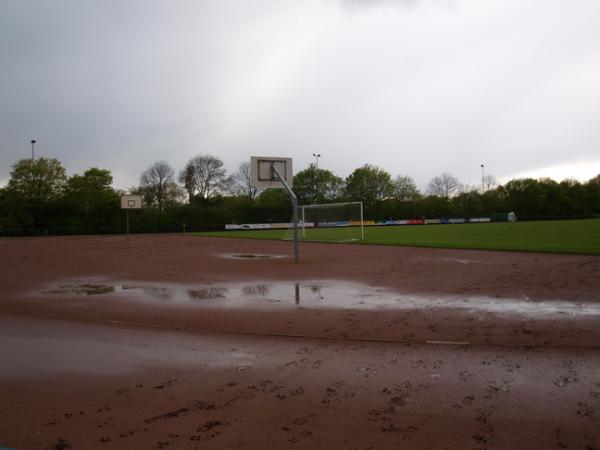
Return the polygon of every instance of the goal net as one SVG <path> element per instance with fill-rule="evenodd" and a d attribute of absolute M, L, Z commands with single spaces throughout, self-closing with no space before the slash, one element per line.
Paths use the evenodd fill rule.
<path fill-rule="evenodd" d="M 362 202 L 348 202 L 346 203 L 340 203 L 305 205 L 298 206 L 298 216 L 299 240 L 308 241 L 331 242 L 341 242 L 356 241 L 364 239 L 364 226 Z M 293 239 L 292 230 L 288 230 L 286 237 L 288 239 Z"/>

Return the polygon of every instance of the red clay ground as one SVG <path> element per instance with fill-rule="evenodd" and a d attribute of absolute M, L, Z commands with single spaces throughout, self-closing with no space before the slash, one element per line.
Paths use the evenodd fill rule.
<path fill-rule="evenodd" d="M 0 298 L 0 387 L 3 397 L 0 413 L 0 446 L 23 449 L 254 448 L 600 448 L 600 257 L 320 244 L 301 244 L 301 262 L 295 265 L 290 258 L 243 260 L 224 258 L 222 254 L 257 253 L 289 256 L 290 243 L 150 235 L 125 237 L 52 238 L 0 240 L 2 294 Z M 60 292 L 61 286 L 88 283 L 142 288 L 87 296 Z M 300 297 L 293 295 L 298 281 Z"/>

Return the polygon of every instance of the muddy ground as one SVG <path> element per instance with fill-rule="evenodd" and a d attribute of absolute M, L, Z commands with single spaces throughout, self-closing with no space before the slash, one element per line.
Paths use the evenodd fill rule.
<path fill-rule="evenodd" d="M 0 361 L 0 446 L 23 449 L 114 449 L 335 448 L 345 449 L 414 448 L 600 448 L 600 257 L 585 256 L 302 243 L 300 264 L 290 259 L 290 242 L 228 240 L 171 235 L 142 236 L 0 239 Z M 275 255 L 271 258 L 236 258 L 232 255 Z"/>

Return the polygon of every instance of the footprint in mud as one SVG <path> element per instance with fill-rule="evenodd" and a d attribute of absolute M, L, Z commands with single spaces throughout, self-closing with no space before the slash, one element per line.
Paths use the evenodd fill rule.
<path fill-rule="evenodd" d="M 329 385 L 326 389 L 326 393 L 321 402 L 322 403 L 326 404 L 330 403 L 333 399 L 337 398 L 338 394 L 338 389 L 339 389 L 345 385 L 345 383 L 341 381 L 340 381 Z"/>
<path fill-rule="evenodd" d="M 299 395 L 303 395 L 304 393 L 304 388 L 302 387 L 300 387 L 290 392 L 290 395 L 295 396 Z"/>
<path fill-rule="evenodd" d="M 466 382 L 470 376 L 471 377 L 473 375 L 471 372 L 467 371 L 463 371 L 458 374 L 461 381 Z"/>
<path fill-rule="evenodd" d="M 482 435 L 478 433 L 476 433 L 472 435 L 472 437 L 473 439 L 482 444 L 487 444 L 488 440 L 487 437 Z"/>
<path fill-rule="evenodd" d="M 381 393 L 387 396 L 392 396 L 388 401 L 388 410 L 393 413 L 395 406 L 401 406 L 405 404 L 410 396 L 414 393 L 421 391 L 423 389 L 429 388 L 429 383 L 422 383 L 416 388 L 411 382 L 407 381 L 400 384 L 395 384 L 391 387 L 386 387 L 382 389 Z"/>
<path fill-rule="evenodd" d="M 233 381 L 225 384 L 216 389 L 217 392 L 223 392 L 228 388 L 234 387 L 238 385 L 238 382 L 233 382 Z"/>
<path fill-rule="evenodd" d="M 154 386 L 151 388 L 159 390 L 164 389 L 170 387 L 174 384 L 178 382 L 178 379 L 169 379 Z"/>
<path fill-rule="evenodd" d="M 51 419 L 46 422 L 46 423 L 42 424 L 46 427 L 52 427 L 56 425 L 61 423 L 61 421 L 56 419 Z"/>
<path fill-rule="evenodd" d="M 521 368 L 521 366 L 518 362 L 510 360 L 506 360 L 502 365 L 508 372 L 513 372 Z"/>
<path fill-rule="evenodd" d="M 411 368 L 415 369 L 417 368 L 424 369 L 427 367 L 425 361 L 423 360 L 415 360 L 417 361 L 412 361 L 411 366 Z"/>
<path fill-rule="evenodd" d="M 301 369 L 305 368 L 308 362 L 308 358 L 304 358 L 297 360 L 293 360 L 284 364 L 283 366 L 277 368 L 277 370 L 292 369 Z"/>
<path fill-rule="evenodd" d="M 594 409 L 590 408 L 588 404 L 584 402 L 579 402 L 578 404 L 578 408 L 576 412 L 577 415 L 581 417 L 586 417 L 591 418 L 594 413 Z"/>
<path fill-rule="evenodd" d="M 553 382 L 553 384 L 559 387 L 563 387 L 567 385 L 567 384 L 574 383 L 578 381 L 577 377 L 576 377 L 569 375 L 565 375 L 567 376 L 562 376 Z"/>
<path fill-rule="evenodd" d="M 292 444 L 296 444 L 301 438 L 307 438 L 313 435 L 313 431 L 305 427 L 309 422 L 317 417 L 315 413 L 311 413 L 305 416 L 300 416 L 293 419 L 292 422 L 293 426 L 305 428 L 294 436 L 287 440 Z M 293 429 L 292 427 L 282 426 L 283 431 L 291 432 Z"/>
<path fill-rule="evenodd" d="M 476 411 L 476 421 L 482 425 L 484 425 L 488 424 L 489 420 L 493 413 L 493 411 L 499 408 L 495 405 L 489 405 L 489 407 L 487 408 L 477 408 Z"/>
<path fill-rule="evenodd" d="M 222 434 L 224 428 L 231 426 L 230 422 L 223 422 L 219 420 L 208 420 L 202 425 L 197 428 L 196 431 L 197 434 L 190 436 L 189 441 L 201 441 L 210 440 Z"/>
<path fill-rule="evenodd" d="M 310 347 L 302 347 L 296 351 L 296 354 L 308 354 L 313 352 L 315 350 L 308 348 Z"/>
<path fill-rule="evenodd" d="M 460 403 L 456 403 L 451 406 L 456 409 L 460 409 L 464 406 L 470 406 L 474 400 L 474 396 L 469 395 L 464 397 L 463 398 Z"/>
<path fill-rule="evenodd" d="M 72 447 L 71 443 L 67 440 L 59 437 L 57 441 L 52 448 L 52 450 L 64 450 L 71 449 Z"/>
<path fill-rule="evenodd" d="M 191 411 L 187 408 L 180 408 L 180 409 L 161 414 L 144 420 L 145 423 L 148 424 L 156 422 L 161 421 L 177 418 L 183 415 L 186 415 Z"/>
<path fill-rule="evenodd" d="M 392 423 L 385 425 L 380 427 L 380 431 L 386 433 L 402 433 L 402 440 L 412 440 L 412 435 L 418 431 L 418 427 L 413 426 L 409 426 L 405 428 L 399 427 Z"/>
<path fill-rule="evenodd" d="M 311 413 L 305 416 L 301 416 L 293 419 L 292 422 L 294 425 L 301 426 L 305 425 L 308 422 L 313 419 L 317 417 L 315 413 Z"/>
<path fill-rule="evenodd" d="M 361 367 L 357 369 L 359 373 L 361 373 L 363 376 L 368 378 L 369 377 L 377 373 L 377 369 L 375 369 L 371 367 Z"/>

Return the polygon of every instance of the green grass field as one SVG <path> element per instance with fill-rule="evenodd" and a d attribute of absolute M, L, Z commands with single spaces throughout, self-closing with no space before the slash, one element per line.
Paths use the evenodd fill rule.
<path fill-rule="evenodd" d="M 370 244 L 425 247 L 545 252 L 595 254 L 600 254 L 600 219 L 582 220 L 544 221 L 508 223 L 438 225 L 391 226 L 369 227 L 365 228 L 365 239 L 361 241 L 354 241 L 353 244 Z M 199 233 L 194 234 L 201 236 L 276 240 L 289 238 L 290 234 L 288 230 L 252 230 L 250 231 L 230 231 Z M 339 234 L 348 232 L 340 229 L 314 229 L 308 237 L 312 240 L 332 241 L 343 240 L 345 235 Z"/>

